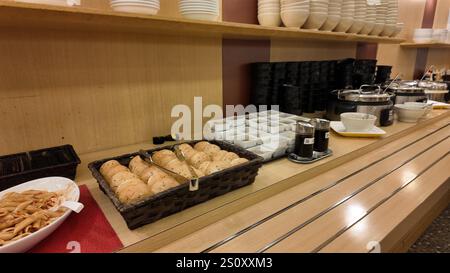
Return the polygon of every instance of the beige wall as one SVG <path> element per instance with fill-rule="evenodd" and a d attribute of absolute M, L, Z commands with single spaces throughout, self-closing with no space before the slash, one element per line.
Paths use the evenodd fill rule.
<path fill-rule="evenodd" d="M 276 40 L 272 40 L 271 45 L 271 61 L 275 62 L 278 61 L 299 61 L 320 60 L 324 60 L 348 58 L 354 58 L 356 54 L 356 44 L 348 43 L 334 43 L 330 44 L 326 42 L 297 41 Z"/>

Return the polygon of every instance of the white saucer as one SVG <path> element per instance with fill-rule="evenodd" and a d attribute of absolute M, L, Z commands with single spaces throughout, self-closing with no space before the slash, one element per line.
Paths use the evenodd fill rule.
<path fill-rule="evenodd" d="M 346 130 L 342 122 L 338 121 L 331 121 L 330 123 L 330 127 L 337 133 L 343 136 L 350 137 L 379 137 L 386 134 L 387 133 L 383 130 L 375 126 L 370 130 L 369 131 L 353 132 L 346 131 Z"/>

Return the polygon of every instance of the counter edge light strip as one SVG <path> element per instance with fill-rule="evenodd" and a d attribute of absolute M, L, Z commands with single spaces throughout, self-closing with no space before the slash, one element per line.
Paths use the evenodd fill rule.
<path fill-rule="evenodd" d="M 310 199 L 315 196 L 332 188 L 338 185 L 346 180 L 351 177 L 363 171 L 400 152 L 418 142 L 436 133 L 441 130 L 450 125 L 449 123 L 443 126 L 410 143 L 387 155 L 365 166 L 350 174 L 311 194 L 289 205 L 253 224 L 245 228 L 231 236 L 213 245 L 202 251 L 202 253 L 206 253 L 211 251 L 242 235 L 254 228 L 262 224 L 286 211 Z"/>
<path fill-rule="evenodd" d="M 334 235 L 317 247 L 311 252 L 315 253 L 318 252 L 337 238 L 349 229 L 351 228 L 366 217 L 367 216 L 373 211 L 390 199 L 395 195 L 426 172 L 450 154 L 450 152 L 448 152 L 442 156 L 435 161 L 425 169 L 418 174 L 412 179 L 401 186 L 395 190 L 390 194 L 386 197 L 381 200 L 376 204 L 368 210 L 357 220 L 353 223 L 349 225 L 348 225 L 340 230 Z M 372 251 L 371 249 L 369 252 Z"/>
<path fill-rule="evenodd" d="M 430 149 L 436 146 L 449 138 L 450 136 L 448 136 L 428 147 L 420 152 L 420 153 L 409 159 L 397 167 L 373 180 L 369 183 L 360 188 L 351 194 L 347 196 L 333 205 L 322 211 L 301 224 L 292 229 L 287 233 L 281 236 L 269 244 L 257 251 L 259 254 L 266 251 L 282 241 L 286 239 L 298 231 L 316 220 L 355 196 L 394 172 L 410 162 L 418 157 L 422 155 Z"/>

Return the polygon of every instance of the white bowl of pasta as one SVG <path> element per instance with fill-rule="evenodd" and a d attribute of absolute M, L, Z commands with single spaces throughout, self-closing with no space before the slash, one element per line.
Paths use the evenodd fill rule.
<path fill-rule="evenodd" d="M 26 252 L 48 236 L 60 226 L 72 211 L 61 204 L 68 201 L 78 202 L 80 194 L 78 186 L 72 180 L 61 177 L 49 177 L 47 178 L 39 179 L 24 183 L 0 192 L 0 253 L 13 253 Z"/>

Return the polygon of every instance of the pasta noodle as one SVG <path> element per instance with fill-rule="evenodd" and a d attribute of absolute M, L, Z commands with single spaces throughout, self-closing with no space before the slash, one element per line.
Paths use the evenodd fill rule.
<path fill-rule="evenodd" d="M 57 207 L 64 201 L 65 194 L 71 189 L 67 189 L 59 192 L 52 192 L 36 190 L 28 190 L 20 193 L 14 192 L 5 193 L 0 200 L 0 247 L 9 243 L 16 241 L 29 235 L 39 230 L 48 225 L 63 214 L 66 209 Z"/>

